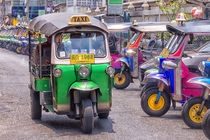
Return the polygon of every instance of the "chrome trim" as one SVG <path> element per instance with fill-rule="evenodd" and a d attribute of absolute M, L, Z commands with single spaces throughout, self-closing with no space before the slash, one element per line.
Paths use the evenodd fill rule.
<path fill-rule="evenodd" d="M 210 85 L 206 83 L 205 82 L 192 80 L 191 79 L 187 81 L 187 82 L 195 84 L 197 84 L 207 87 L 209 89 L 210 89 Z"/>
<path fill-rule="evenodd" d="M 76 87 L 71 88 L 69 89 L 71 90 L 75 89 L 73 90 L 84 91 L 92 91 L 98 89 L 99 89 L 99 87 L 95 87 L 90 89 L 84 89 Z"/>
<path fill-rule="evenodd" d="M 128 65 L 127 61 L 121 59 L 123 58 L 120 58 L 116 60 L 115 63 L 119 62 L 123 62 L 124 63 L 129 67 L 129 63 Z"/>
<path fill-rule="evenodd" d="M 90 72 L 90 68 L 86 65 L 82 65 L 78 68 L 78 72 L 80 76 L 84 78 L 88 76 L 89 76 Z M 84 76 L 80 74 L 81 70 L 83 70 L 83 68 L 88 70 L 88 71 L 85 76 Z"/>
<path fill-rule="evenodd" d="M 177 64 L 173 62 L 169 61 L 165 60 L 167 61 L 163 61 L 162 66 L 163 68 L 168 69 L 173 69 L 177 68 Z"/>
<path fill-rule="evenodd" d="M 145 77 L 143 83 L 144 83 L 149 79 L 156 79 L 162 81 L 166 86 L 170 86 L 169 85 L 168 81 L 165 80 L 160 78 L 159 76 L 154 76 L 150 77 Z"/>

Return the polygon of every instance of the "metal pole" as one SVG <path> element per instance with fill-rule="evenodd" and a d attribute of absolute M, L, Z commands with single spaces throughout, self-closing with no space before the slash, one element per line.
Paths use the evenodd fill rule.
<path fill-rule="evenodd" d="M 28 31 L 29 38 L 28 42 L 29 40 L 29 72 L 31 72 L 31 51 L 32 53 L 31 46 L 31 33 L 32 32 Z"/>
<path fill-rule="evenodd" d="M 39 72 L 40 74 L 40 78 L 42 78 L 42 53 L 41 40 L 41 34 L 39 32 L 38 36 L 39 40 L 39 49 L 40 63 L 40 68 Z"/>

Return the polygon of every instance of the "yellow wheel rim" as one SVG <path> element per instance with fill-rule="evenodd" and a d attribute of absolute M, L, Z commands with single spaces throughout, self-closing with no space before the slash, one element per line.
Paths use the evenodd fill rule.
<path fill-rule="evenodd" d="M 120 74 L 121 73 L 117 73 L 114 77 L 114 83 L 116 83 L 118 85 L 123 85 L 124 84 L 126 80 L 126 76 L 123 74 L 121 75 L 121 79 L 118 78 Z"/>
<path fill-rule="evenodd" d="M 160 96 L 160 98 L 157 104 L 155 102 L 157 98 L 157 95 L 159 94 L 152 94 L 148 99 L 148 105 L 150 109 L 154 111 L 158 111 L 162 109 L 164 107 L 165 103 L 163 96 Z"/>
<path fill-rule="evenodd" d="M 20 52 L 18 47 L 16 50 L 18 53 Z"/>
<path fill-rule="evenodd" d="M 197 114 L 197 113 L 199 110 L 201 104 L 196 104 L 192 106 L 189 111 L 189 115 L 191 120 L 196 123 L 201 123 L 205 113 L 206 113 L 207 109 L 205 105 L 200 115 Z"/>

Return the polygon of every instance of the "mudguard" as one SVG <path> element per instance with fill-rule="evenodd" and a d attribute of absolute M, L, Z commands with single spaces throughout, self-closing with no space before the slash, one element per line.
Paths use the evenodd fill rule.
<path fill-rule="evenodd" d="M 115 63 L 120 62 L 122 62 L 126 64 L 128 68 L 129 66 L 129 64 L 128 59 L 123 57 L 123 58 L 116 59 Z"/>
<path fill-rule="evenodd" d="M 157 69 L 150 69 L 146 71 L 145 70 L 145 75 L 157 73 L 160 71 Z"/>
<path fill-rule="evenodd" d="M 71 85 L 70 90 L 70 91 L 76 89 L 76 90 L 85 91 L 92 91 L 100 88 L 99 87 L 96 83 L 95 83 L 91 81 L 86 81 L 88 82 L 76 82 Z"/>
<path fill-rule="evenodd" d="M 209 89 L 210 89 L 210 78 L 202 77 L 197 77 L 190 79 L 186 82 L 198 84 L 206 87 Z"/>
<path fill-rule="evenodd" d="M 160 80 L 161 81 L 168 86 L 169 86 L 169 82 L 165 74 L 163 73 L 161 73 L 157 72 L 159 73 L 154 73 L 148 74 L 145 78 L 145 80 L 147 80 L 151 78 L 154 79 Z"/>

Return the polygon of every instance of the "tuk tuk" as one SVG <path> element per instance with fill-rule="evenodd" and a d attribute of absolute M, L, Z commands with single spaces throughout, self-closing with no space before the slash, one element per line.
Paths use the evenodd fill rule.
<path fill-rule="evenodd" d="M 131 35 L 130 28 L 130 26 L 133 24 L 130 22 L 126 23 L 107 23 L 107 26 L 110 34 L 109 35 L 109 43 L 110 53 L 112 60 L 111 64 L 115 69 L 120 69 L 121 65 L 120 62 L 116 62 L 117 59 L 121 58 L 121 56 L 123 56 L 122 50 L 126 47 L 129 39 Z"/>
<path fill-rule="evenodd" d="M 197 129 L 201 128 L 202 124 L 202 120 L 204 119 L 204 116 L 207 111 L 210 107 L 210 95 L 209 97 L 210 91 L 210 61 L 202 61 L 199 65 L 199 69 L 201 72 L 203 76 L 195 77 L 191 79 L 188 80 L 188 82 L 202 86 L 203 90 L 203 93 L 198 97 L 194 97 L 187 101 L 184 106 L 182 110 L 182 117 L 186 125 L 187 125 L 191 128 L 197 128 Z M 210 37 L 210 34 L 209 35 Z"/>
<path fill-rule="evenodd" d="M 174 103 L 179 102 L 183 104 L 188 100 L 193 97 L 197 97 L 201 95 L 203 91 L 202 86 L 186 82 L 190 79 L 194 77 L 198 77 L 198 74 L 193 73 L 189 72 L 189 70 L 181 60 L 182 59 L 184 48 L 190 44 L 198 45 L 196 43 L 205 43 L 209 41 L 210 30 L 208 30 L 210 26 L 209 22 L 204 21 L 196 22 L 188 22 L 180 24 L 167 24 L 167 30 L 173 34 L 168 41 L 165 47 L 159 56 L 154 59 L 156 67 L 158 68 L 158 72 L 149 74 L 145 76 L 145 82 L 148 83 L 152 82 L 157 83 L 152 86 L 144 86 L 146 87 L 143 91 L 141 99 L 141 106 L 145 113 L 151 116 L 161 116 L 165 114 L 169 109 L 172 100 Z"/>
<path fill-rule="evenodd" d="M 132 81 L 133 83 L 133 79 L 139 79 L 139 66 L 144 63 L 147 57 L 144 55 L 147 55 L 142 46 L 143 46 L 143 41 L 146 34 L 147 33 L 160 33 L 165 32 L 167 31 L 166 26 L 167 23 L 154 23 L 150 22 L 140 23 L 136 23 L 134 22 L 132 26 L 131 24 L 130 30 L 134 33 L 128 43 L 126 47 L 123 51 L 124 53 L 123 57 L 120 58 L 115 61 L 117 62 L 121 62 L 121 67 L 118 68 L 115 73 L 114 80 L 114 86 L 119 89 L 123 89 L 129 86 Z M 159 48 L 160 49 L 162 48 L 162 44 Z M 152 45 L 150 49 L 152 49 L 153 46 Z"/>
<path fill-rule="evenodd" d="M 31 108 L 31 119 L 41 119 L 42 113 L 42 109 L 48 112 L 49 111 L 53 112 L 59 115 L 66 115 L 70 118 L 81 120 L 81 127 L 84 133 L 91 133 L 94 126 L 94 118 L 98 116 L 101 119 L 108 118 L 112 103 L 112 95 L 111 91 L 112 85 L 112 78 L 114 74 L 114 68 L 110 65 L 111 59 L 108 44 L 108 30 L 105 24 L 90 16 L 81 14 L 57 13 L 36 17 L 29 23 L 29 60 L 30 82 Z M 39 39 L 38 43 L 31 41 L 32 36 L 36 33 Z M 45 36 L 46 42 L 42 41 Z"/>

